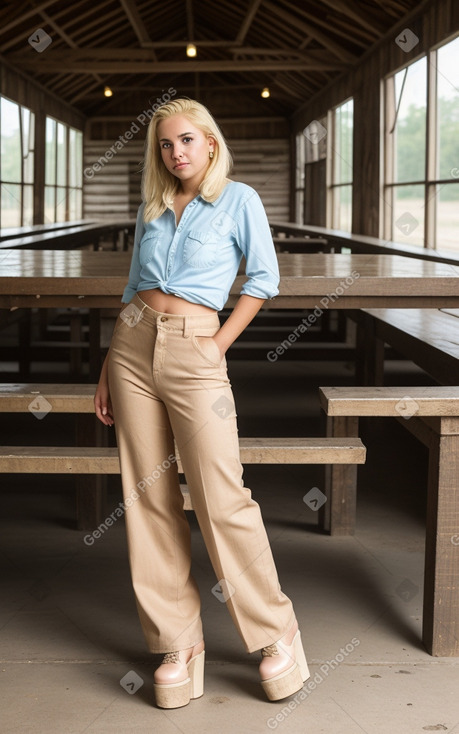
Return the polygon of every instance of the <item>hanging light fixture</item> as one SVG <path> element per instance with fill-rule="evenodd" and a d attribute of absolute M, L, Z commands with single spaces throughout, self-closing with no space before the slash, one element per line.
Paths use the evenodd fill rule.
<path fill-rule="evenodd" d="M 188 43 L 186 49 L 186 53 L 188 57 L 195 57 L 197 54 L 197 50 L 195 45 L 191 43 Z"/>
<path fill-rule="evenodd" d="M 261 93 L 262 98 L 269 98 L 270 96 L 270 91 L 268 87 L 264 87 Z"/>
<path fill-rule="evenodd" d="M 104 91 L 104 95 L 107 97 L 111 97 L 113 94 L 113 92 L 109 86 L 105 86 Z"/>

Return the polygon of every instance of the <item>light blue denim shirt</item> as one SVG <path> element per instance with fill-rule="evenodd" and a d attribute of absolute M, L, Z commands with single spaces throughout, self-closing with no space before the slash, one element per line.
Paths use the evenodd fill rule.
<path fill-rule="evenodd" d="M 157 288 L 168 294 L 175 294 L 191 302 L 205 305 L 218 311 L 224 307 L 233 284 L 243 255 L 246 260 L 245 272 L 249 279 L 242 285 L 241 293 L 264 299 L 272 299 L 279 293 L 278 286 L 280 278 L 276 254 L 265 210 L 257 192 L 246 184 L 230 181 L 213 203 L 207 202 L 199 195 L 187 204 L 177 227 L 174 210 L 168 208 L 160 217 L 144 224 L 143 217 L 144 203 L 139 206 L 128 282 L 122 297 L 122 303 L 129 303 L 136 292 Z"/>

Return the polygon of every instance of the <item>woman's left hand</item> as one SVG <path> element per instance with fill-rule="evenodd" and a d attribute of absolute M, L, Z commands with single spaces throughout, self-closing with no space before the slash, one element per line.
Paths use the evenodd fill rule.
<path fill-rule="evenodd" d="M 215 337 L 210 337 L 214 340 L 218 347 L 220 354 L 220 361 L 222 360 L 227 350 L 226 348 L 222 348 L 219 343 Z"/>

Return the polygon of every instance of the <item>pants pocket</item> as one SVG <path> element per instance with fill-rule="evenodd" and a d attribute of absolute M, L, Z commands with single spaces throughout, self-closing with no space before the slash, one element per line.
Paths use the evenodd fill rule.
<path fill-rule="evenodd" d="M 203 359 L 213 367 L 219 367 L 225 358 L 226 357 L 221 358 L 219 347 L 212 337 L 213 336 L 193 334 L 191 341 L 195 350 L 200 356 Z"/>

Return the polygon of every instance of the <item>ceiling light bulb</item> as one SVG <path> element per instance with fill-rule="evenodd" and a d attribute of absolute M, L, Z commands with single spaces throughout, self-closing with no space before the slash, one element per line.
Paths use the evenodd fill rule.
<path fill-rule="evenodd" d="M 113 92 L 109 86 L 105 86 L 104 91 L 104 95 L 107 97 L 111 97 L 113 94 Z"/>
<path fill-rule="evenodd" d="M 264 98 L 266 98 L 270 97 L 270 91 L 268 87 L 264 87 L 261 93 L 261 96 Z"/>
<path fill-rule="evenodd" d="M 195 57 L 197 54 L 197 50 L 195 45 L 191 43 L 190 42 L 187 46 L 186 51 L 188 57 Z"/>

